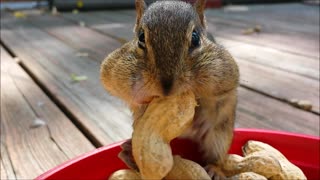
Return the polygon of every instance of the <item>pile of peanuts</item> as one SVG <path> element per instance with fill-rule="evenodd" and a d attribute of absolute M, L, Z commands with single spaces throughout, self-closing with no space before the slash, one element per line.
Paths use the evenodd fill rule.
<path fill-rule="evenodd" d="M 109 177 L 109 180 L 142 179 L 203 179 L 201 180 L 211 179 L 203 167 L 195 162 L 183 158 L 179 156 L 173 156 L 169 142 L 179 136 L 187 129 L 191 126 L 195 111 L 196 101 L 193 92 L 186 92 L 179 95 L 168 97 L 154 99 L 148 106 L 144 114 L 134 123 L 132 139 L 132 151 L 134 159 L 139 169 L 139 172 L 129 169 L 118 170 Z M 223 167 L 219 167 L 225 175 L 227 179 L 277 179 L 281 180 L 288 179 L 307 179 L 300 169 L 288 161 L 279 151 L 267 144 L 256 141 L 248 141 L 242 148 L 244 157 L 234 154 L 228 155 Z"/>

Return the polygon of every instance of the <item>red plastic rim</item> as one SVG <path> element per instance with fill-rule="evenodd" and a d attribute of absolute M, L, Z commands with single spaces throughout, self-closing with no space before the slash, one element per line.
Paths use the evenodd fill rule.
<path fill-rule="evenodd" d="M 255 140 L 264 142 L 270 144 L 281 152 L 293 163 L 302 169 L 308 179 L 320 179 L 319 155 L 320 149 L 320 138 L 313 136 L 292 133 L 277 131 L 254 129 L 236 129 L 232 145 L 230 149 L 229 153 L 241 154 L 241 147 L 249 140 Z M 37 177 L 36 180 L 45 179 L 107 179 L 111 173 L 119 169 L 127 168 L 122 161 L 116 156 L 121 150 L 120 145 L 125 141 L 121 141 L 92 151 L 79 156 L 60 165 L 52 169 Z M 197 157 L 195 156 L 198 152 L 195 144 L 187 140 L 174 140 L 171 144 L 173 150 L 173 154 L 178 154 L 186 158 L 197 161 Z"/>

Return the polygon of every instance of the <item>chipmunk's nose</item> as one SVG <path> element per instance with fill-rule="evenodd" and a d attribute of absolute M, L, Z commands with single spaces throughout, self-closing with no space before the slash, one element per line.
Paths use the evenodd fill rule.
<path fill-rule="evenodd" d="M 163 92 L 163 93 L 165 96 L 169 95 L 172 89 L 174 83 L 174 79 L 171 77 L 162 77 L 161 80 L 161 84 Z"/>

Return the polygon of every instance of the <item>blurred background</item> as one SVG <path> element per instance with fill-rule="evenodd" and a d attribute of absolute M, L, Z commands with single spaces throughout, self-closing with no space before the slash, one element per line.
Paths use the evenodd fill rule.
<path fill-rule="evenodd" d="M 98 9 L 111 8 L 130 8 L 134 7 L 134 0 L 36 0 L 38 1 L 32 0 L 1 0 L 1 8 L 24 8 L 43 7 L 47 7 L 51 8 L 54 6 L 61 10 L 65 10 L 79 8 L 90 10 Z M 296 2 L 315 3 L 315 4 L 319 3 L 319 0 L 207 0 L 208 7 L 220 7 L 224 5 L 237 4 L 256 4 L 273 3 Z M 148 4 L 153 2 L 156 0 L 146 0 L 145 2 Z M 196 0 L 184 0 L 191 3 Z"/>

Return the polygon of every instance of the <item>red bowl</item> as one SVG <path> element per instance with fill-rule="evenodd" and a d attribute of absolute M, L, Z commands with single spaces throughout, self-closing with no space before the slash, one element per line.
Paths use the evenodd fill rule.
<path fill-rule="evenodd" d="M 232 145 L 229 152 L 241 155 L 241 147 L 249 140 L 255 140 L 267 143 L 274 147 L 284 154 L 290 161 L 302 169 L 308 179 L 320 179 L 320 165 L 319 155 L 320 145 L 320 138 L 311 136 L 290 133 L 264 130 L 250 129 L 236 129 Z M 121 150 L 120 146 L 124 141 L 102 147 L 68 161 L 52 169 L 37 177 L 36 180 L 49 179 L 106 179 L 115 171 L 121 169 L 127 169 L 126 165 L 117 157 L 118 154 Z M 183 157 L 197 161 L 197 153 L 198 155 L 197 145 L 187 140 L 175 140 L 170 144 L 173 150 L 173 154 L 178 154 Z"/>

